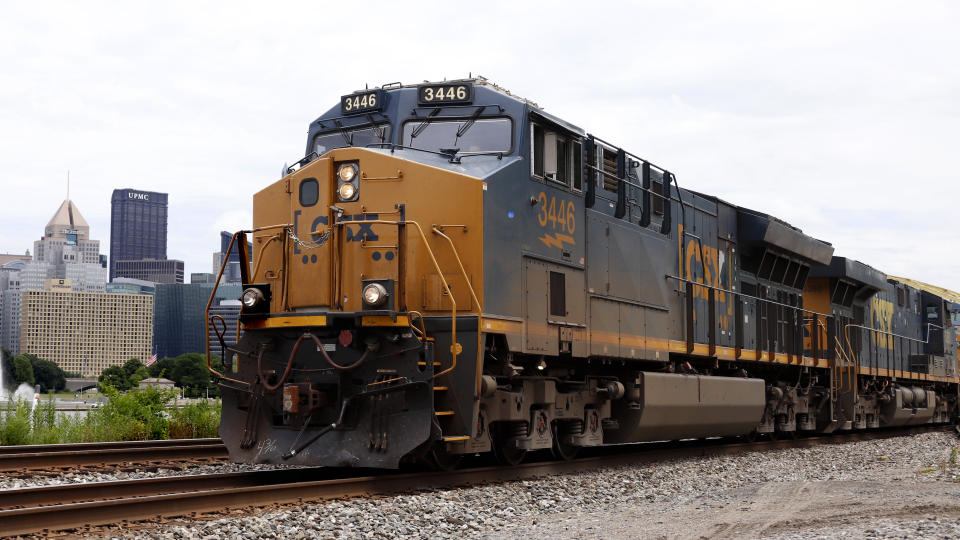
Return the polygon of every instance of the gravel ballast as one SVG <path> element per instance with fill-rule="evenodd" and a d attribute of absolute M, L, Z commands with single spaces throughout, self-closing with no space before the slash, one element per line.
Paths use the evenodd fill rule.
<path fill-rule="evenodd" d="M 818 538 L 954 538 L 960 536 L 960 464 L 951 461 L 951 452 L 959 443 L 955 433 L 937 432 L 888 439 L 705 458 L 685 458 L 656 463 L 561 475 L 533 480 L 395 496 L 338 501 L 277 509 L 251 515 L 240 511 L 213 520 L 135 525 L 129 528 L 109 528 L 98 533 L 121 538 L 391 538 L 510 538 L 534 536 L 549 538 L 736 538 L 745 537 L 791 539 Z"/>
<path fill-rule="evenodd" d="M 53 474 L 46 473 L 34 476 L 23 476 L 19 475 L 5 476 L 0 472 L 0 490 L 47 486 L 52 485 L 78 483 L 117 481 L 181 475 L 219 474 L 226 473 L 276 469 L 291 467 L 283 465 L 252 465 L 224 462 L 218 463 L 200 464 L 193 463 L 180 466 L 172 466 L 133 468 L 126 467 L 122 470 L 111 471 L 107 469 L 99 470 L 86 470 Z"/>

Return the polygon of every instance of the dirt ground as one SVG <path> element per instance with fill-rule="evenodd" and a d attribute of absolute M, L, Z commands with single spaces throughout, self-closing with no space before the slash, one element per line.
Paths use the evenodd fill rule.
<path fill-rule="evenodd" d="M 541 538 L 668 539 L 681 538 L 695 539 L 762 538 L 774 537 L 785 538 L 864 537 L 872 536 L 871 524 L 881 518 L 894 518 L 907 521 L 928 519 L 931 515 L 943 519 L 960 519 L 960 484 L 951 482 L 906 482 L 898 480 L 887 482 L 869 481 L 771 482 L 725 491 L 710 493 L 691 499 L 638 507 L 633 505 L 602 513 L 583 511 L 555 514 L 544 520 L 532 519 L 497 534 L 493 538 Z"/>

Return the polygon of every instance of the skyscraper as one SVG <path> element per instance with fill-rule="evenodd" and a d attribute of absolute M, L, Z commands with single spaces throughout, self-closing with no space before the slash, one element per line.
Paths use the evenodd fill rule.
<path fill-rule="evenodd" d="M 111 280 L 117 275 L 116 268 L 117 261 L 129 261 L 145 259 L 167 259 L 168 194 L 128 189 L 117 189 L 113 191 L 111 203 L 111 234 L 110 241 L 109 276 Z"/>
<path fill-rule="evenodd" d="M 221 283 L 241 283 L 239 245 L 235 244 L 229 254 L 227 264 L 224 268 L 224 273 L 221 279 Z M 213 253 L 213 263 L 212 268 L 214 276 L 218 274 L 223 263 L 223 259 L 229 248 L 232 237 L 232 233 L 225 231 L 221 231 L 220 235 L 221 241 L 221 251 Z M 253 252 L 252 243 L 248 241 L 247 250 L 249 258 L 248 264 L 253 261 Z"/>
<path fill-rule="evenodd" d="M 23 290 L 42 290 L 47 279 L 70 279 L 74 291 L 93 292 L 104 292 L 107 279 L 107 271 L 99 264 L 99 240 L 90 239 L 90 228 L 74 203 L 69 199 L 64 201 L 44 229 L 44 234 L 40 240 L 34 242 L 34 255 L 32 261 L 25 264 L 20 273 L 21 286 Z"/>

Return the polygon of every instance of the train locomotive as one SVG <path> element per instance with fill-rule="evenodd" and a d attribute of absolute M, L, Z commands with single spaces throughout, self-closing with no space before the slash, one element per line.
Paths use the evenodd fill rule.
<path fill-rule="evenodd" d="M 425 460 L 440 468 L 454 468 L 462 456 L 488 453 L 504 464 L 518 464 L 529 452 L 544 450 L 571 460 L 581 448 L 635 442 L 723 436 L 773 437 L 953 421 L 957 417 L 959 380 L 956 324 L 960 324 L 960 298 L 921 284 L 891 278 L 866 264 L 834 255 L 833 247 L 770 215 L 680 187 L 671 171 L 606 141 L 481 78 L 406 86 L 398 83 L 351 93 L 309 125 L 306 155 L 253 198 L 253 228 L 235 233 L 230 247 L 240 256 L 243 291 L 237 343 L 224 343 L 222 319 L 207 317 L 221 337 L 207 348 L 222 354 L 225 369 L 216 372 L 223 394 L 221 436 L 235 462 L 390 468 Z"/>

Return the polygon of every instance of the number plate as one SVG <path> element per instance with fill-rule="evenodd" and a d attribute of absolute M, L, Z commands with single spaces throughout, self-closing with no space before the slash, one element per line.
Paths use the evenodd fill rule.
<path fill-rule="evenodd" d="M 342 114 L 353 114 L 381 110 L 383 105 L 384 95 L 382 90 L 375 90 L 343 96 L 341 98 L 341 110 Z"/>
<path fill-rule="evenodd" d="M 428 104 L 469 103 L 473 101 L 473 88 L 472 84 L 464 84 L 448 84 L 426 85 L 418 87 L 418 99 L 420 104 Z"/>

